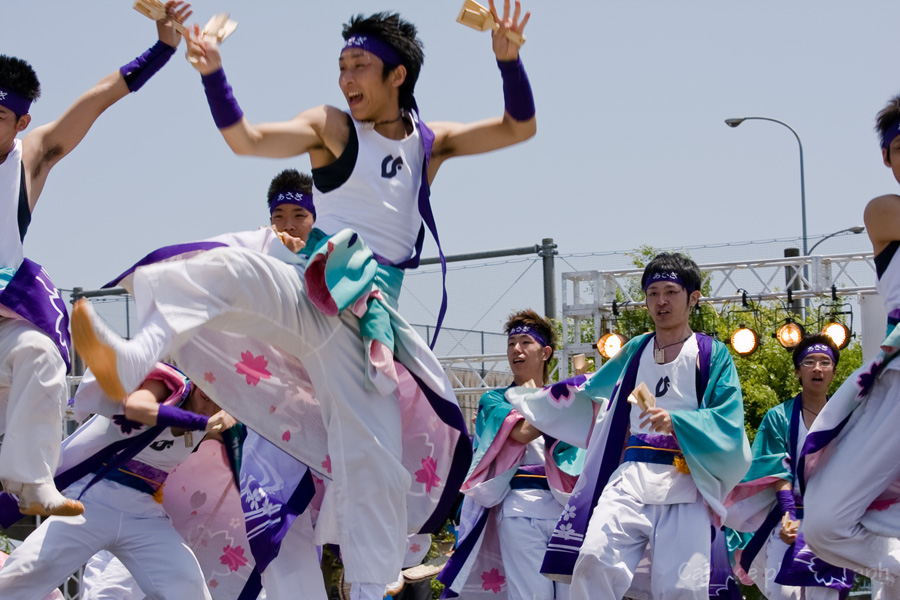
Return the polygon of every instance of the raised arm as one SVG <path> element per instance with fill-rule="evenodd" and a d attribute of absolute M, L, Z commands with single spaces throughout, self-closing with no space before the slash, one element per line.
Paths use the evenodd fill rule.
<path fill-rule="evenodd" d="M 135 92 L 169 60 L 180 40 L 180 35 L 175 31 L 174 21 L 181 22 L 191 14 L 190 4 L 180 0 L 170 0 L 166 3 L 167 17 L 157 23 L 159 41 L 141 56 L 105 77 L 76 100 L 57 120 L 37 128 L 23 139 L 23 161 L 25 168 L 30 210 L 33 210 L 42 191 L 49 170 L 80 143 L 101 113 L 130 92 Z"/>
<path fill-rule="evenodd" d="M 530 86 L 519 56 L 519 47 L 505 36 L 508 30 L 521 34 L 530 17 L 528 12 L 520 20 L 521 8 L 520 2 L 516 0 L 514 13 L 510 16 L 510 0 L 504 0 L 504 10 L 502 19 L 498 16 L 493 0 L 490 0 L 490 9 L 496 22 L 500 24 L 500 28 L 492 34 L 492 45 L 503 82 L 505 108 L 503 116 L 471 123 L 460 123 L 442 122 L 428 123 L 436 135 L 429 170 L 429 181 L 433 179 L 442 162 L 451 157 L 484 153 L 519 143 L 533 136 L 536 132 L 536 123 L 534 101 Z"/>
<path fill-rule="evenodd" d="M 314 160 L 318 152 L 329 153 L 333 158 L 342 152 L 348 136 L 346 117 L 335 107 L 321 106 L 302 112 L 289 121 L 257 124 L 251 124 L 245 117 L 225 76 L 221 57 L 216 40 L 202 35 L 196 25 L 187 38 L 188 59 L 200 73 L 213 118 L 223 137 L 235 154 L 275 158 L 288 158 L 309 152 Z M 334 135 L 335 131 L 344 131 L 343 135 Z"/>

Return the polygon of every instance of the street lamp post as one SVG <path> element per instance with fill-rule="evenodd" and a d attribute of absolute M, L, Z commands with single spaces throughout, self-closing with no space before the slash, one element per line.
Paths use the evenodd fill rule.
<path fill-rule="evenodd" d="M 849 232 L 855 234 L 859 234 L 865 232 L 865 227 L 861 226 L 854 226 L 849 228 L 843 229 L 832 233 L 825 236 L 811 247 L 806 255 L 810 255 L 816 247 L 826 240 L 839 234 Z"/>
<path fill-rule="evenodd" d="M 746 117 L 742 118 L 734 118 L 726 119 L 725 122 L 729 127 L 736 128 L 743 122 L 747 120 L 760 120 L 773 122 L 782 125 L 791 131 L 797 140 L 799 148 L 800 164 L 801 200 L 802 230 L 802 234 L 803 256 L 808 255 L 807 226 L 806 216 L 805 185 L 803 150 L 802 143 L 799 136 L 795 130 L 785 122 L 776 119 L 765 117 Z"/>

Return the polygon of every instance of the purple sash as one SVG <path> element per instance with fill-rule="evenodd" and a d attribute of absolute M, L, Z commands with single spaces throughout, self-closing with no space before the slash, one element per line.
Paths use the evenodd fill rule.
<path fill-rule="evenodd" d="M 440 242 L 433 212 L 430 202 L 430 186 L 428 182 L 428 167 L 430 162 L 435 135 L 419 116 L 419 110 L 413 98 L 413 110 L 420 132 L 424 150 L 424 158 L 422 172 L 422 179 L 418 194 L 418 207 L 421 218 L 433 237 L 438 248 L 442 272 L 442 300 L 436 323 L 435 331 L 429 347 L 433 350 L 447 310 L 448 300 L 446 285 L 446 276 L 447 270 L 445 257 Z M 413 257 L 395 266 L 400 269 L 415 268 L 419 266 L 424 237 L 424 228 L 421 228 L 417 241 Z"/>
<path fill-rule="evenodd" d="M 10 283 L 0 293 L 0 303 L 37 327 L 53 340 L 68 370 L 71 366 L 69 326 L 69 321 L 65 303 L 48 275 L 40 265 L 26 258 L 18 268 Z"/>

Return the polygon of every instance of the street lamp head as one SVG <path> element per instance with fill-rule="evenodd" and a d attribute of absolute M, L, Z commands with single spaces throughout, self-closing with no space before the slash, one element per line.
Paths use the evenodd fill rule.
<path fill-rule="evenodd" d="M 730 127 L 735 128 L 741 124 L 745 119 L 746 118 L 730 118 L 725 120 L 726 125 Z"/>
<path fill-rule="evenodd" d="M 864 232 L 866 227 L 862 226 L 855 226 L 849 228 L 848 231 L 854 234 L 859 234 Z"/>

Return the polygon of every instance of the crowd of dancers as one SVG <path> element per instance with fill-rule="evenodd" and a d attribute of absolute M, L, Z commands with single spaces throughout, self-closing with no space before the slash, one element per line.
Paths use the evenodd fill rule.
<path fill-rule="evenodd" d="M 394 593 L 401 569 L 422 561 L 430 533 L 457 519 L 457 548 L 439 576 L 446 596 L 538 599 L 740 597 L 737 582 L 756 585 L 767 598 L 836 598 L 848 592 L 857 572 L 873 579 L 879 598 L 900 598 L 900 464 L 893 449 L 900 333 L 900 267 L 892 260 L 900 241 L 900 195 L 872 199 L 864 212 L 889 323 L 881 353 L 827 397 L 841 353 L 827 335 L 807 336 L 792 351 L 801 393 L 768 411 L 751 447 L 745 433 L 741 385 L 728 347 L 689 327 L 690 312 L 701 299 L 701 272 L 693 260 L 664 252 L 647 263 L 641 282 L 654 331 L 634 338 L 594 372 L 553 383 L 548 368 L 558 342 L 553 324 L 530 309 L 513 313 L 505 326 L 512 385 L 481 397 L 472 440 L 449 381 L 431 350 L 397 311 L 404 270 L 418 266 L 426 232 L 440 245 L 429 192 L 439 169 L 448 158 L 495 151 L 535 136 L 537 111 L 519 52 L 529 15 L 517 3 L 487 8 L 505 105 L 502 115 L 473 123 L 421 122 L 414 92 L 424 57 L 415 26 L 393 13 L 354 16 L 343 26 L 339 84 L 347 107 L 317 106 L 285 122 L 257 124 L 247 120 L 225 75 L 216 37 L 183 25 L 192 9 L 182 0 L 169 0 L 157 23 L 158 41 L 143 54 L 95 84 L 55 121 L 26 132 L 41 87 L 32 68 L 22 59 L 0 55 L 0 421 L 0 525 L 7 528 L 24 514 L 46 517 L 0 567 L 0 599 L 41 600 L 86 563 L 82 599 L 327 598 L 319 561 L 322 546 L 338 548 L 352 599 L 371 599 Z M 23 241 L 48 174 L 83 138 L 104 111 L 148 82 L 169 60 L 184 37 L 190 64 L 199 72 L 215 125 L 234 154 L 281 158 L 309 155 L 311 174 L 286 169 L 272 180 L 267 195 L 271 227 L 159 248 L 111 281 L 133 294 L 140 328 L 128 341 L 113 332 L 83 299 L 74 305 L 70 330 L 66 307 L 43 268 L 24 257 Z M 884 163 L 900 183 L 900 96 L 877 115 Z M 73 345 L 89 367 L 72 401 L 83 425 L 59 444 Z M 437 329 L 446 309 L 445 289 Z"/>

